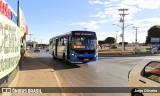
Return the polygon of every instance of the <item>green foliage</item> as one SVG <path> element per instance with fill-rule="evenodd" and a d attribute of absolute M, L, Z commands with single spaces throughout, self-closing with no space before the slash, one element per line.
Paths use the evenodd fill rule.
<path fill-rule="evenodd" d="M 107 37 L 104 42 L 107 44 L 111 44 L 115 43 L 116 39 L 113 37 Z"/>
<path fill-rule="evenodd" d="M 124 42 L 124 45 L 127 45 L 128 43 L 129 42 Z M 122 45 L 122 42 L 119 42 L 119 45 Z"/>
<path fill-rule="evenodd" d="M 160 37 L 160 25 L 156 25 L 154 26 L 153 26 L 148 30 L 148 34 L 146 38 L 146 44 L 152 43 L 151 42 L 151 37 Z"/>
<path fill-rule="evenodd" d="M 101 45 L 105 43 L 104 41 L 98 41 L 98 45 L 99 43 Z"/>

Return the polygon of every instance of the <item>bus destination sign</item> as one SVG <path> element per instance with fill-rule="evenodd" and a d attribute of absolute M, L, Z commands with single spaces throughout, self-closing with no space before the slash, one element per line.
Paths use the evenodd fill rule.
<path fill-rule="evenodd" d="M 93 33 L 85 32 L 87 33 L 81 32 L 75 32 L 74 35 L 77 36 L 93 36 L 95 34 Z"/>

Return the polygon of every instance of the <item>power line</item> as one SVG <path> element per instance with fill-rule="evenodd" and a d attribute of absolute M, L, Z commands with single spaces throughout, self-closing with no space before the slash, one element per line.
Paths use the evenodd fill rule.
<path fill-rule="evenodd" d="M 31 36 L 34 34 L 27 34 L 30 35 L 30 49 L 31 47 Z"/>
<path fill-rule="evenodd" d="M 135 42 L 136 46 L 137 44 L 137 33 L 138 27 L 133 26 L 133 29 L 136 30 Z"/>
<path fill-rule="evenodd" d="M 124 51 L 124 28 L 125 30 L 124 23 L 124 19 L 125 15 L 129 15 L 124 13 L 126 12 L 124 11 L 128 11 L 128 9 L 117 9 L 121 12 L 123 13 L 118 14 L 123 17 L 120 18 L 120 22 L 122 22 L 122 51 Z"/>

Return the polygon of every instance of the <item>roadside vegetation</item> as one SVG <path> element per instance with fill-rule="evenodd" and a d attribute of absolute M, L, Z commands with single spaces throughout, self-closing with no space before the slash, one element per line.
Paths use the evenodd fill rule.
<path fill-rule="evenodd" d="M 118 49 L 111 49 L 108 47 L 102 48 L 102 50 L 99 46 L 98 54 L 101 55 L 116 55 L 129 54 L 133 54 L 134 52 L 135 46 L 126 46 L 125 50 L 126 48 L 126 50 L 122 52 L 121 46 L 119 47 L 116 48 Z M 143 51 L 143 54 L 148 54 L 149 53 L 150 49 L 150 46 L 138 46 L 137 49 L 139 49 L 141 51 L 142 50 L 144 50 L 149 51 L 145 53 Z"/>

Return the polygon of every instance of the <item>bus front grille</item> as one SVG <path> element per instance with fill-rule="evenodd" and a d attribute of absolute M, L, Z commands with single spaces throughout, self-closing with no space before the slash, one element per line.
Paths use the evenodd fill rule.
<path fill-rule="evenodd" d="M 80 60 L 84 60 L 87 59 L 92 60 L 95 58 L 93 57 L 76 57 Z"/>
<path fill-rule="evenodd" d="M 74 51 L 78 54 L 94 54 L 95 52 L 95 50 L 76 50 Z"/>

